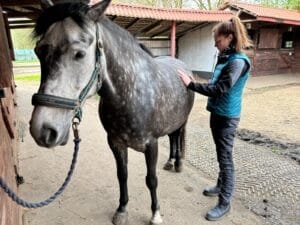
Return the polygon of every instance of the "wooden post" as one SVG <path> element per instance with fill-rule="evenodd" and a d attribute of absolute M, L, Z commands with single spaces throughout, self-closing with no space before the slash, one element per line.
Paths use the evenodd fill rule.
<path fill-rule="evenodd" d="M 176 22 L 174 21 L 172 21 L 172 25 L 171 36 L 171 56 L 174 57 L 175 57 L 176 49 Z"/>
<path fill-rule="evenodd" d="M 11 57 L 10 57 L 8 41 L 6 32 L 4 19 L 2 11 L 2 7 L 0 5 L 0 88 L 3 87 L 9 87 L 11 86 L 12 74 Z"/>
<path fill-rule="evenodd" d="M 15 57 L 13 49 L 13 43 L 10 29 L 9 28 L 9 24 L 7 14 L 3 14 L 4 18 L 3 16 L 4 19 L 6 31 L 8 42 L 10 54 L 11 59 L 10 61 L 11 63 L 11 60 L 15 60 Z M 11 65 L 12 67 L 12 62 Z"/>

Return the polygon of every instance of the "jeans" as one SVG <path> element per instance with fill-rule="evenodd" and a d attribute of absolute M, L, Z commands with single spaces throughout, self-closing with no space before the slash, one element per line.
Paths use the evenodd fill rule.
<path fill-rule="evenodd" d="M 219 175 L 218 179 L 217 186 L 220 190 L 219 199 L 220 203 L 229 204 L 231 200 L 234 190 L 235 176 L 233 158 L 232 154 L 233 150 L 234 139 L 237 127 L 239 123 L 240 118 L 231 118 L 211 113 L 210 121 L 210 125 L 214 141 L 216 148 L 217 158 L 219 165 Z"/>

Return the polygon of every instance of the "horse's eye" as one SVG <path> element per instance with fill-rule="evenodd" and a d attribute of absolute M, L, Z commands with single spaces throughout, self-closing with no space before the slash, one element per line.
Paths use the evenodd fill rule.
<path fill-rule="evenodd" d="M 77 60 L 81 59 L 87 54 L 83 51 L 78 51 L 77 53 L 76 51 L 75 58 Z"/>

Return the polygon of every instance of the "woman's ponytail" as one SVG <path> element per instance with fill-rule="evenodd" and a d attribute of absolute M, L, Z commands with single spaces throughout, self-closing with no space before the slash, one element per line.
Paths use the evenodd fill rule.
<path fill-rule="evenodd" d="M 248 38 L 247 31 L 245 27 L 242 23 L 238 17 L 235 16 L 228 21 L 219 23 L 214 27 L 213 31 L 217 36 L 222 35 L 228 36 L 228 35 L 232 34 L 233 36 L 232 44 L 235 45 L 236 51 L 240 53 L 241 52 L 242 52 L 244 48 L 248 48 L 252 46 L 253 46 L 252 41 Z"/>
<path fill-rule="evenodd" d="M 230 20 L 233 26 L 234 36 L 236 40 L 236 44 L 235 42 L 237 52 L 242 52 L 242 49 L 251 47 L 252 46 L 253 46 L 252 42 L 248 37 L 247 31 L 245 27 L 242 23 L 239 18 L 235 16 Z"/>

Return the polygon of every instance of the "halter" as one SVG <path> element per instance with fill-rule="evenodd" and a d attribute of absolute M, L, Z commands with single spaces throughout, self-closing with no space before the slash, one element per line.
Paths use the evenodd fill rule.
<path fill-rule="evenodd" d="M 97 40 L 96 49 L 96 58 L 95 67 L 91 77 L 88 83 L 81 92 L 78 99 L 74 99 L 66 98 L 58 96 L 39 93 L 34 94 L 32 97 L 32 105 L 37 106 L 44 106 L 73 110 L 75 111 L 74 118 L 75 119 L 76 118 L 80 121 L 81 121 L 82 115 L 82 106 L 85 100 L 88 93 L 93 85 L 95 81 L 99 80 L 99 73 L 100 65 L 101 53 L 100 49 L 102 48 L 101 43 L 98 41 L 99 37 L 99 29 L 97 23 L 96 26 L 96 42 Z"/>

